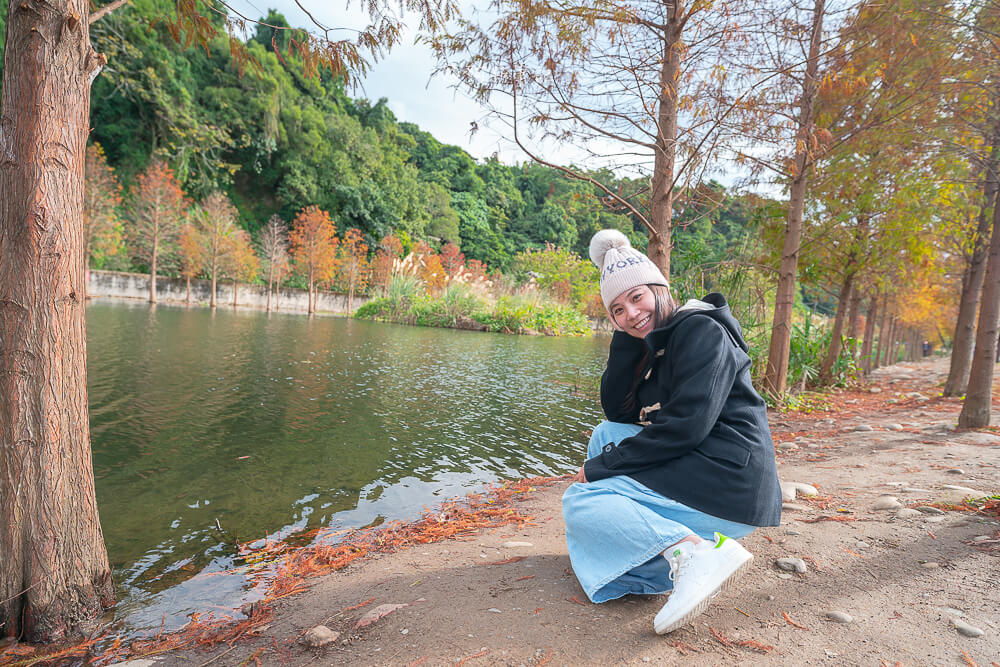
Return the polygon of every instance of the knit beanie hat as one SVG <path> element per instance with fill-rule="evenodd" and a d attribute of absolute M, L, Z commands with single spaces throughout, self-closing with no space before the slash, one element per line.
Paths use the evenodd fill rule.
<path fill-rule="evenodd" d="M 632 247 L 627 237 L 618 230 L 607 229 L 596 232 L 591 241 L 589 252 L 591 259 L 601 271 L 600 280 L 601 297 L 606 308 L 621 294 L 639 285 L 657 284 L 669 287 L 669 284 L 657 266 L 645 255 Z"/>

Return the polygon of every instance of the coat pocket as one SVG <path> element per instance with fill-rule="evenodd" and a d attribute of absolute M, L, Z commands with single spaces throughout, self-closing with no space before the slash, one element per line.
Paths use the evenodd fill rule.
<path fill-rule="evenodd" d="M 702 443 L 695 451 L 711 459 L 717 459 L 739 467 L 744 467 L 748 465 L 751 455 L 750 449 L 746 446 L 739 443 L 714 438 L 710 437 Z"/>

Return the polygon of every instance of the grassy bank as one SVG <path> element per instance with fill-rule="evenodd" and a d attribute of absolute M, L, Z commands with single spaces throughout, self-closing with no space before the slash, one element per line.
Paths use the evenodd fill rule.
<path fill-rule="evenodd" d="M 543 301 L 539 296 L 504 295 L 494 299 L 482 296 L 466 285 L 459 283 L 449 285 L 436 295 L 427 295 L 419 281 L 405 277 L 397 277 L 390 282 L 385 296 L 374 298 L 355 312 L 355 318 L 414 325 L 486 331 L 513 334 L 537 334 L 557 336 L 582 336 L 591 334 L 593 328 L 586 316 L 570 306 Z"/>

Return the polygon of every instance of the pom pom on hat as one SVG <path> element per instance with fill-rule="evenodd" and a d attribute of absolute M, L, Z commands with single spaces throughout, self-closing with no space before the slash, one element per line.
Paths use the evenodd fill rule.
<path fill-rule="evenodd" d="M 597 231 L 592 238 L 589 249 L 590 257 L 600 271 L 600 292 L 606 309 L 621 294 L 638 286 L 656 284 L 670 287 L 668 282 L 659 269 L 646 255 L 632 247 L 628 239 L 621 231 L 611 229 Z"/>
<path fill-rule="evenodd" d="M 615 229 L 604 229 L 595 233 L 590 243 L 589 252 L 590 258 L 598 268 L 603 268 L 606 254 L 612 248 L 617 249 L 620 251 L 626 248 L 631 248 L 630 240 L 621 232 Z"/>

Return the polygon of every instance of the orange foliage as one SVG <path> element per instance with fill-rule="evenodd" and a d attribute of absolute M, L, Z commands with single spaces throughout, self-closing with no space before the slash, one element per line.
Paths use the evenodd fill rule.
<path fill-rule="evenodd" d="M 397 262 L 402 252 L 402 242 L 392 234 L 387 234 L 381 241 L 372 264 L 371 278 L 372 284 L 382 290 L 386 289 L 390 280 L 394 274 Z"/>
<path fill-rule="evenodd" d="M 443 269 L 449 277 L 455 277 L 465 266 L 465 257 L 457 245 L 451 242 L 444 244 L 440 252 L 440 261 Z"/>
<path fill-rule="evenodd" d="M 466 269 L 472 280 L 486 280 L 487 278 L 488 266 L 484 263 L 475 259 L 471 259 L 466 262 Z"/>
<path fill-rule="evenodd" d="M 206 254 L 203 239 L 196 226 L 191 223 L 185 223 L 182 227 L 178 238 L 180 268 L 181 276 L 189 280 L 202 271 Z"/>
<path fill-rule="evenodd" d="M 348 311 L 353 310 L 353 297 L 356 292 L 362 292 L 367 288 L 371 273 L 371 268 L 367 257 L 368 247 L 363 240 L 363 234 L 359 229 L 351 228 L 346 231 L 336 253 L 334 283 L 339 291 L 348 292 Z"/>
<path fill-rule="evenodd" d="M 419 277 L 424 283 L 429 293 L 441 291 L 447 281 L 447 276 L 437 253 L 425 242 L 421 241 L 413 251 Z"/>
<path fill-rule="evenodd" d="M 102 147 L 95 143 L 88 146 L 86 152 L 83 218 L 88 261 L 93 256 L 99 256 L 104 259 L 117 254 L 122 250 L 122 229 L 117 207 L 122 203 L 121 188 L 115 177 L 113 169 L 108 164 Z"/>
<path fill-rule="evenodd" d="M 314 294 L 316 284 L 328 282 L 334 275 L 336 264 L 336 251 L 338 243 L 335 226 L 328 213 L 315 206 L 310 206 L 301 210 L 292 223 L 292 230 L 289 235 L 290 253 L 298 272 L 307 278 L 310 295 Z M 314 296 L 310 301 L 309 312 L 315 312 Z"/>
<path fill-rule="evenodd" d="M 166 251 L 171 250 L 178 234 L 187 209 L 187 202 L 173 171 L 166 163 L 160 160 L 155 160 L 136 178 L 131 205 L 132 226 L 129 231 L 129 241 L 137 258 L 155 268 L 158 257 Z"/>

